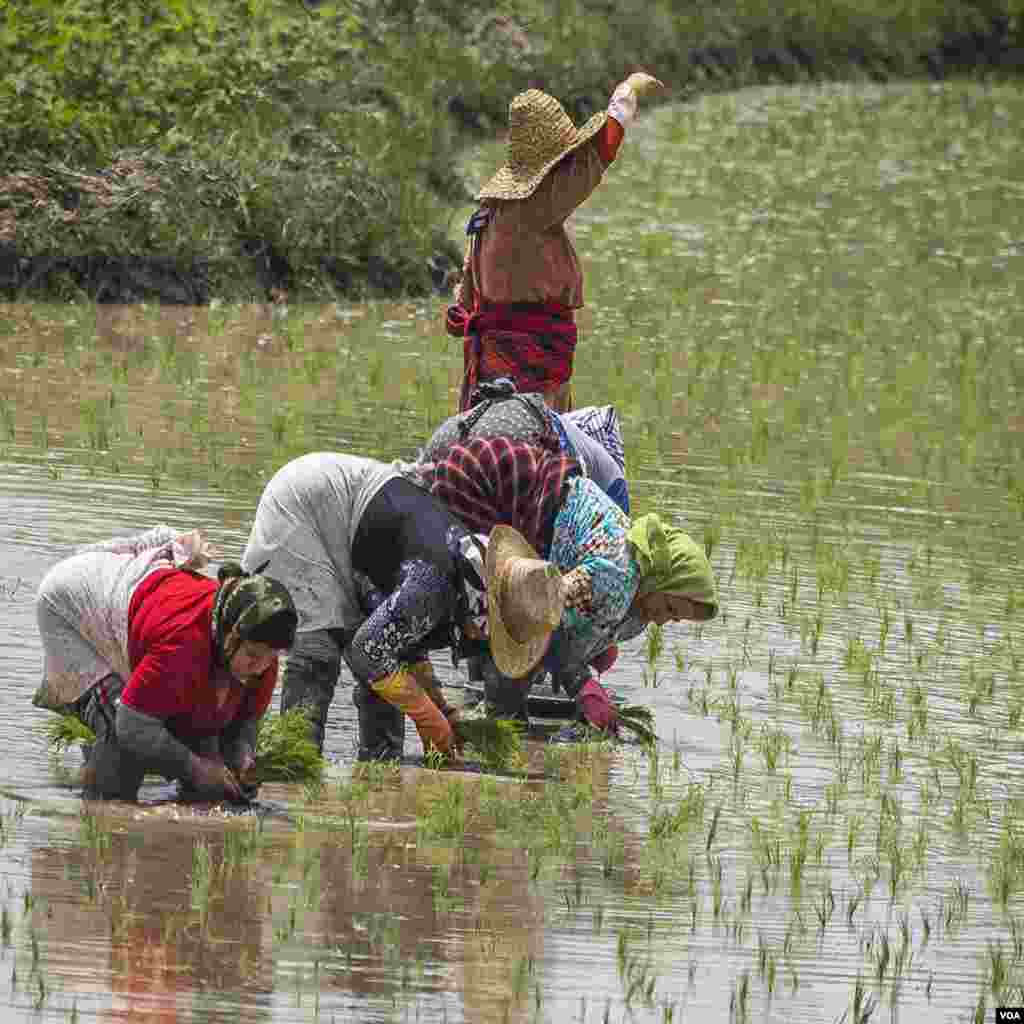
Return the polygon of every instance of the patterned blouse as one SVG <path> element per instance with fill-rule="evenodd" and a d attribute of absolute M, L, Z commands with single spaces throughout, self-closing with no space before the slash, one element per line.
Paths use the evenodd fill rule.
<path fill-rule="evenodd" d="M 556 631 L 544 663 L 558 685 L 573 697 L 591 674 L 587 664 L 613 644 L 637 636 L 645 626 L 628 613 L 640 583 L 640 569 L 626 536 L 631 521 L 594 481 L 576 474 L 574 461 L 506 438 L 474 439 L 465 446 L 454 445 L 444 459 L 434 465 L 430 489 L 473 531 L 488 534 L 497 523 L 509 524 L 525 535 L 539 552 L 564 571 L 569 593 L 561 627 Z"/>
<path fill-rule="evenodd" d="M 545 662 L 557 684 L 573 697 L 590 675 L 589 662 L 613 644 L 637 636 L 645 626 L 628 612 L 640 585 L 640 568 L 625 535 L 631 522 L 617 504 L 589 479 L 577 477 L 569 481 L 565 500 L 555 519 L 550 559 L 564 571 L 568 590 L 566 607 L 560 628 L 555 634 Z"/>

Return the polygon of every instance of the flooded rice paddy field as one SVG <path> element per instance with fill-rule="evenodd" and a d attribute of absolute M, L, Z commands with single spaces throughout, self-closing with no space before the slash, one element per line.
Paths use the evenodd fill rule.
<path fill-rule="evenodd" d="M 608 681 L 627 698 L 652 705 L 662 742 L 654 756 L 633 748 L 532 746 L 527 780 L 385 768 L 353 773 L 354 721 L 344 677 L 332 709 L 327 750 L 334 763 L 322 790 L 267 786 L 265 815 L 232 817 L 173 805 L 168 787 L 147 786 L 143 806 L 83 806 L 68 783 L 77 755 L 52 760 L 37 730 L 46 717 L 28 704 L 42 664 L 32 597 L 45 570 L 79 543 L 161 522 L 204 526 L 228 556 L 242 547 L 262 484 L 287 458 L 319 447 L 406 458 L 453 407 L 462 354 L 440 331 L 440 304 L 186 309 L 6 306 L 0 329 L 0 754 L 0 990 L 5 1020 L 370 1021 L 993 1020 L 995 1006 L 1024 1003 L 1024 807 L 1021 534 L 1024 523 L 1024 178 L 1021 92 L 1004 87 L 954 85 L 746 91 L 643 117 L 601 189 L 575 221 L 589 286 L 576 374 L 577 404 L 615 402 L 623 420 L 635 507 L 667 509 L 711 548 L 725 614 L 701 629 L 682 624 L 631 643 Z M 460 677 L 437 659 L 456 698 Z"/>

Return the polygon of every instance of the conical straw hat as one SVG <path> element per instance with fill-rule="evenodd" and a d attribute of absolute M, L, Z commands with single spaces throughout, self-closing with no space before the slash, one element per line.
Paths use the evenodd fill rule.
<path fill-rule="evenodd" d="M 493 528 L 488 542 L 485 569 L 488 609 L 488 631 L 491 653 L 497 668 L 504 676 L 514 679 L 523 678 L 540 662 L 547 650 L 551 635 L 560 623 L 565 599 L 562 577 L 556 566 L 539 558 L 537 553 L 522 535 L 509 526 L 499 525 Z"/>
<path fill-rule="evenodd" d="M 508 156 L 506 162 L 482 188 L 476 196 L 478 200 L 492 198 L 509 200 L 524 199 L 533 193 L 548 172 L 560 159 L 592 138 L 606 124 L 607 112 L 602 111 L 592 116 L 581 128 L 577 128 L 557 99 L 537 89 L 531 89 L 514 97 L 509 106 Z"/>

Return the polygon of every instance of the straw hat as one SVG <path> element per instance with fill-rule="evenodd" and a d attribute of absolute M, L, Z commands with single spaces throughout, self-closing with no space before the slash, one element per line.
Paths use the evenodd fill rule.
<path fill-rule="evenodd" d="M 562 157 L 585 143 L 601 129 L 607 120 L 607 111 L 602 111 L 592 116 L 581 128 L 577 128 L 557 99 L 537 89 L 531 89 L 514 97 L 509 106 L 508 156 L 506 162 L 475 196 L 479 200 L 490 198 L 509 200 L 524 199 L 533 193 L 548 172 Z"/>
<path fill-rule="evenodd" d="M 551 635 L 560 623 L 565 599 L 561 573 L 552 563 L 542 560 L 526 539 L 512 527 L 499 525 L 492 529 L 488 543 L 485 566 L 485 581 L 488 605 L 488 630 L 491 653 L 497 668 L 505 676 L 514 679 L 523 678 L 537 665 L 547 651 Z"/>

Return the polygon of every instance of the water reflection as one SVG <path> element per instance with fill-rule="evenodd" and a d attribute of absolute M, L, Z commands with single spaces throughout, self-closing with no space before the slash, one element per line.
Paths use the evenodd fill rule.
<path fill-rule="evenodd" d="M 271 1019 L 266 1003 L 273 989 L 270 951 L 265 946 L 265 879 L 248 870 L 223 871 L 224 835 L 212 831 L 208 837 L 186 823 L 169 824 L 149 817 L 144 830 L 133 820 L 138 811 L 115 807 L 84 811 L 78 837 L 54 847 L 31 851 L 31 893 L 46 906 L 45 934 L 58 940 L 66 963 L 51 958 L 51 981 L 59 980 L 66 990 L 109 992 L 111 998 L 98 1017 L 109 1022 L 140 1021 L 174 1022 L 193 1018 L 206 992 L 221 993 L 233 1005 L 221 1018 L 256 1022 Z M 207 850 L 217 876 L 208 903 L 201 902 L 202 886 L 195 873 L 197 843 Z"/>

